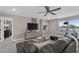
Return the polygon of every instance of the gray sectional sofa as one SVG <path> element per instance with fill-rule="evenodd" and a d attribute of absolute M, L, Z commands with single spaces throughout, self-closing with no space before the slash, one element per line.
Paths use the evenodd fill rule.
<path fill-rule="evenodd" d="M 35 45 L 32 43 L 36 43 L 32 40 L 28 40 L 30 41 L 26 41 L 18 43 L 17 42 L 16 48 L 17 46 L 17 52 L 20 53 L 75 53 L 76 51 L 76 46 L 75 41 L 72 40 L 68 42 L 66 42 L 62 40 L 58 40 L 51 44 L 50 43 L 45 45 L 46 46 L 41 47 L 41 49 L 40 49 Z"/>
<path fill-rule="evenodd" d="M 74 41 L 69 42 L 71 43 L 65 44 L 67 43 L 61 40 L 59 40 L 53 44 L 49 44 L 41 48 L 40 51 L 42 53 L 76 53 L 76 45 Z"/>

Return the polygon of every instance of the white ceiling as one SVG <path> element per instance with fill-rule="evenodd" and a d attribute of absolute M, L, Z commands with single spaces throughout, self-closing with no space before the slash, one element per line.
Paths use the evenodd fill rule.
<path fill-rule="evenodd" d="M 38 14 L 38 12 L 45 11 L 47 10 L 42 6 L 0 6 L 0 13 L 4 13 L 14 15 L 24 16 L 29 17 L 35 18 L 46 19 L 54 19 L 66 17 L 75 15 L 79 15 L 79 6 L 61 6 L 60 5 L 61 9 L 62 10 L 56 11 L 54 11 L 54 13 L 58 14 L 54 16 L 54 15 L 49 14 L 46 16 L 43 15 L 45 14 Z M 50 9 L 54 9 L 58 7 L 60 6 L 58 6 L 50 6 Z M 14 12 L 13 13 L 12 8 L 16 8 L 16 11 Z"/>

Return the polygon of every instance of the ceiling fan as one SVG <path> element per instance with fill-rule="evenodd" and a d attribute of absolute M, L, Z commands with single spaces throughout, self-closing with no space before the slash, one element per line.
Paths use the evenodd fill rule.
<path fill-rule="evenodd" d="M 43 7 L 47 10 L 44 12 L 39 12 L 39 15 L 41 13 L 45 13 L 45 15 L 43 16 L 45 16 L 49 13 L 53 15 L 57 15 L 56 14 L 52 12 L 57 11 L 61 9 L 61 7 L 51 10 L 50 11 L 50 7 L 49 6 L 45 6 Z"/>

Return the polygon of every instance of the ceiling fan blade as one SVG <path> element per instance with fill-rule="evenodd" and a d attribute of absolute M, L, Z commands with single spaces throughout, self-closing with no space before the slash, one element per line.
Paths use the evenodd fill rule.
<path fill-rule="evenodd" d="M 56 15 L 55 13 L 51 13 L 51 14 Z"/>
<path fill-rule="evenodd" d="M 44 16 L 46 16 L 48 14 L 46 13 Z"/>
<path fill-rule="evenodd" d="M 56 11 L 61 9 L 61 7 L 57 8 L 50 11 Z"/>
<path fill-rule="evenodd" d="M 47 6 L 45 6 L 46 10 L 49 11 L 49 7 Z"/>

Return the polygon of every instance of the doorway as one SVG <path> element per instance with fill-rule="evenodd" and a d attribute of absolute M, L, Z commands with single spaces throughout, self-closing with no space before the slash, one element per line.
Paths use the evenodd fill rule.
<path fill-rule="evenodd" d="M 13 18 L 5 17 L 0 17 L 0 30 L 1 28 L 0 33 L 0 41 L 2 42 L 6 40 L 6 41 L 10 40 L 10 42 L 12 38 L 13 40 Z"/>

